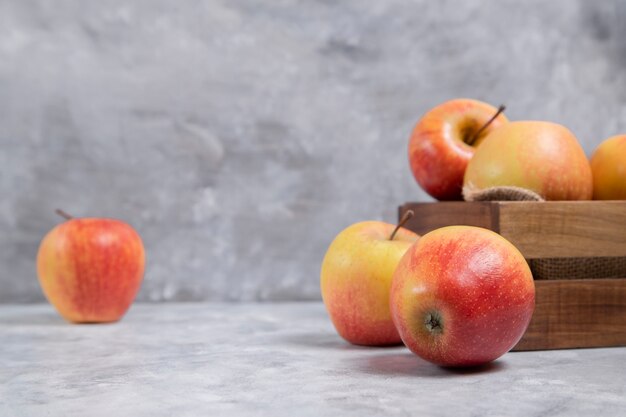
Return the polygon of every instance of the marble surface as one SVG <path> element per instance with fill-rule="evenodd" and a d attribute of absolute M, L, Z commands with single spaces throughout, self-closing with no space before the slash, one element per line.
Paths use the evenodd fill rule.
<path fill-rule="evenodd" d="M 471 97 L 506 106 L 509 119 L 547 119 L 568 126 L 579 138 L 588 154 L 606 137 L 626 131 L 626 8 L 625 0 L 511 0 L 435 1 L 427 0 L 343 1 L 253 0 L 55 0 L 1 0 L 0 5 L 0 168 L 0 303 L 44 302 L 36 280 L 34 259 L 41 237 L 61 220 L 52 212 L 57 206 L 77 216 L 110 216 L 130 222 L 145 240 L 148 258 L 146 280 L 137 299 L 145 301 L 319 300 L 319 264 L 330 241 L 343 228 L 356 221 L 374 219 L 394 221 L 398 204 L 427 198 L 410 175 L 406 151 L 409 135 L 420 115 L 438 103 L 456 97 Z"/>
<path fill-rule="evenodd" d="M 217 415 L 224 416 L 335 416 L 339 415 L 370 416 L 394 415 L 463 416 L 623 416 L 626 409 L 626 348 L 510 353 L 482 369 L 451 371 L 434 366 L 409 353 L 406 348 L 365 348 L 348 345 L 337 337 L 321 303 L 247 304 L 137 304 L 121 322 L 108 325 L 73 325 L 63 322 L 48 305 L 0 306 L 0 416 L 195 416 Z"/>

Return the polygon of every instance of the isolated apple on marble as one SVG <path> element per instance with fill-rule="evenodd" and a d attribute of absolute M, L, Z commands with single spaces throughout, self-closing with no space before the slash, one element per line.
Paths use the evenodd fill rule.
<path fill-rule="evenodd" d="M 598 200 L 626 200 L 626 134 L 611 137 L 602 142 L 595 151 L 590 161 L 593 178 L 593 199 Z"/>
<path fill-rule="evenodd" d="M 359 345 L 381 346 L 399 344 L 401 340 L 392 320 L 389 307 L 389 298 L 392 276 L 399 261 L 411 244 L 418 239 L 418 235 L 404 228 L 378 221 L 366 221 L 351 225 L 338 234 L 329 247 L 323 261 L 321 269 L 321 290 L 324 303 L 337 332 L 348 342 Z M 406 221 L 413 212 L 407 212 Z"/>
<path fill-rule="evenodd" d="M 574 135 L 564 126 L 554 123 L 542 121 L 516 121 L 504 125 L 496 129 L 481 143 L 467 167 L 464 179 L 464 193 L 467 200 L 472 195 L 494 187 L 516 187 L 529 190 L 546 200 L 589 200 L 592 196 L 592 174 L 589 162 L 582 148 Z"/>
<path fill-rule="evenodd" d="M 141 238 L 131 226 L 118 220 L 102 218 L 74 218 L 64 215 L 68 220 L 53 228 L 42 240 L 37 255 L 37 270 L 41 287 L 46 297 L 55 307 L 61 316 L 70 322 L 88 323 L 113 322 L 119 320 L 129 308 L 138 291 L 144 274 L 145 256 Z"/>
<path fill-rule="evenodd" d="M 462 200 L 463 177 L 468 163 L 474 155 L 475 150 L 481 143 L 485 137 L 495 129 L 509 121 L 502 113 L 504 105 L 498 109 L 486 103 L 470 99 L 454 99 L 437 106 L 425 114 L 416 125 L 409 140 L 408 153 L 411 170 L 419 185 L 430 195 L 439 200 Z"/>
<path fill-rule="evenodd" d="M 480 365 L 494 360 L 509 351 L 520 339 L 528 326 L 534 309 L 535 289 L 532 275 L 528 265 L 521 253 L 506 239 L 494 232 L 482 228 L 466 226 L 449 226 L 427 233 L 408 249 L 394 273 L 390 299 L 390 305 L 393 319 L 403 341 L 410 350 L 424 359 L 442 366 L 460 367 Z"/>

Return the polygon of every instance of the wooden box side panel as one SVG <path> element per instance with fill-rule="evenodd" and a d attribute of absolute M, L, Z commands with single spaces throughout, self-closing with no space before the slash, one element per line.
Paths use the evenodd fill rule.
<path fill-rule="evenodd" d="M 608 257 L 626 257 L 626 201 L 612 201 L 606 202 L 587 201 L 583 202 L 499 202 L 499 233 L 513 243 L 524 255 L 527 259 L 540 258 Z"/>
<path fill-rule="evenodd" d="M 471 202 L 407 203 L 400 207 L 400 216 L 408 209 L 414 210 L 416 215 L 405 226 L 419 234 L 424 234 L 437 228 L 452 225 L 468 225 L 482 227 L 498 232 L 514 244 L 527 259 L 550 258 L 613 257 L 626 257 L 626 201 L 565 201 L 561 202 Z"/>
<path fill-rule="evenodd" d="M 415 216 L 408 221 L 405 227 L 421 235 L 425 234 L 437 228 L 453 225 L 464 225 L 482 227 L 498 232 L 498 205 L 488 202 L 476 202 L 472 203 L 462 202 L 438 202 L 434 203 L 407 203 L 399 207 L 399 219 L 408 210 L 414 210 Z"/>
<path fill-rule="evenodd" d="M 574 348 L 626 346 L 626 278 L 610 279 L 543 281 L 535 281 L 536 289 L 536 305 L 532 320 L 525 334 L 513 350 L 517 351 Z"/>

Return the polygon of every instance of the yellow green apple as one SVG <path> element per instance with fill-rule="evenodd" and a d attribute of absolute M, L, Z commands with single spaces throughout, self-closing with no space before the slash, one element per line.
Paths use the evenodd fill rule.
<path fill-rule="evenodd" d="M 323 261 L 321 269 L 321 292 L 326 308 L 337 331 L 344 339 L 353 344 L 378 346 L 400 344 L 401 340 L 390 315 L 389 299 L 392 276 L 399 261 L 412 243 L 418 239 L 418 235 L 404 228 L 399 228 L 393 236 L 395 225 L 377 221 L 366 221 L 351 225 L 338 234 L 329 247 Z"/>
<path fill-rule="evenodd" d="M 626 134 L 611 137 L 602 142 L 595 151 L 590 162 L 593 175 L 593 198 L 596 200 L 626 200 Z"/>
<path fill-rule="evenodd" d="M 565 127 L 555 123 L 540 121 L 516 121 L 501 126 L 488 135 L 477 149 L 466 170 L 464 180 L 464 194 L 468 194 L 493 187 L 506 186 L 520 187 L 534 192 L 546 200 L 589 200 L 592 196 L 592 176 L 590 164 L 582 148 L 574 135 Z"/>

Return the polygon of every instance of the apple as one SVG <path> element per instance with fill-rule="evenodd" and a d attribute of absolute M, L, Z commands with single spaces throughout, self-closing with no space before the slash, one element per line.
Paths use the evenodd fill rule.
<path fill-rule="evenodd" d="M 602 142 L 595 151 L 590 161 L 593 178 L 593 199 L 598 200 L 626 200 L 626 134 L 611 137 Z"/>
<path fill-rule="evenodd" d="M 410 139 L 408 149 L 410 166 L 414 176 L 421 187 L 430 195 L 439 200 L 462 200 L 462 192 L 463 178 L 468 163 L 474 154 L 476 148 L 490 132 L 502 125 L 507 123 L 508 119 L 502 113 L 504 105 L 498 109 L 486 103 L 469 99 L 454 99 L 437 106 L 425 114 L 415 126 Z"/>
<path fill-rule="evenodd" d="M 381 346 L 399 344 L 401 340 L 392 320 L 389 305 L 389 298 L 392 275 L 399 261 L 405 252 L 418 237 L 415 233 L 400 227 L 394 232 L 394 225 L 376 221 L 366 221 L 351 225 L 338 234 L 329 247 L 323 261 L 321 269 L 321 291 L 324 303 L 337 332 L 348 342 L 359 345 Z"/>
<path fill-rule="evenodd" d="M 85 323 L 113 322 L 118 320 L 125 314 L 138 292 L 144 273 L 145 257 L 143 244 L 140 237 L 131 226 L 118 220 L 102 218 L 69 218 L 68 220 L 54 227 L 42 240 L 37 255 L 37 270 L 41 287 L 46 297 L 55 307 L 61 316 L 70 322 Z"/>
<path fill-rule="evenodd" d="M 532 274 L 522 254 L 506 239 L 494 232 L 481 228 L 469 226 L 449 226 L 427 233 L 408 249 L 394 273 L 390 298 L 392 316 L 403 341 L 411 351 L 424 359 L 439 365 L 452 367 L 477 366 L 494 360 L 509 351 L 520 339 L 528 326 L 534 309 L 535 291 Z"/>
<path fill-rule="evenodd" d="M 492 132 L 482 143 L 468 164 L 464 179 L 464 192 L 467 196 L 493 187 L 510 186 L 530 190 L 546 200 L 589 200 L 592 196 L 592 175 L 590 165 L 584 152 L 574 135 L 565 127 L 555 123 L 540 121 L 515 121 L 502 126 Z"/>

